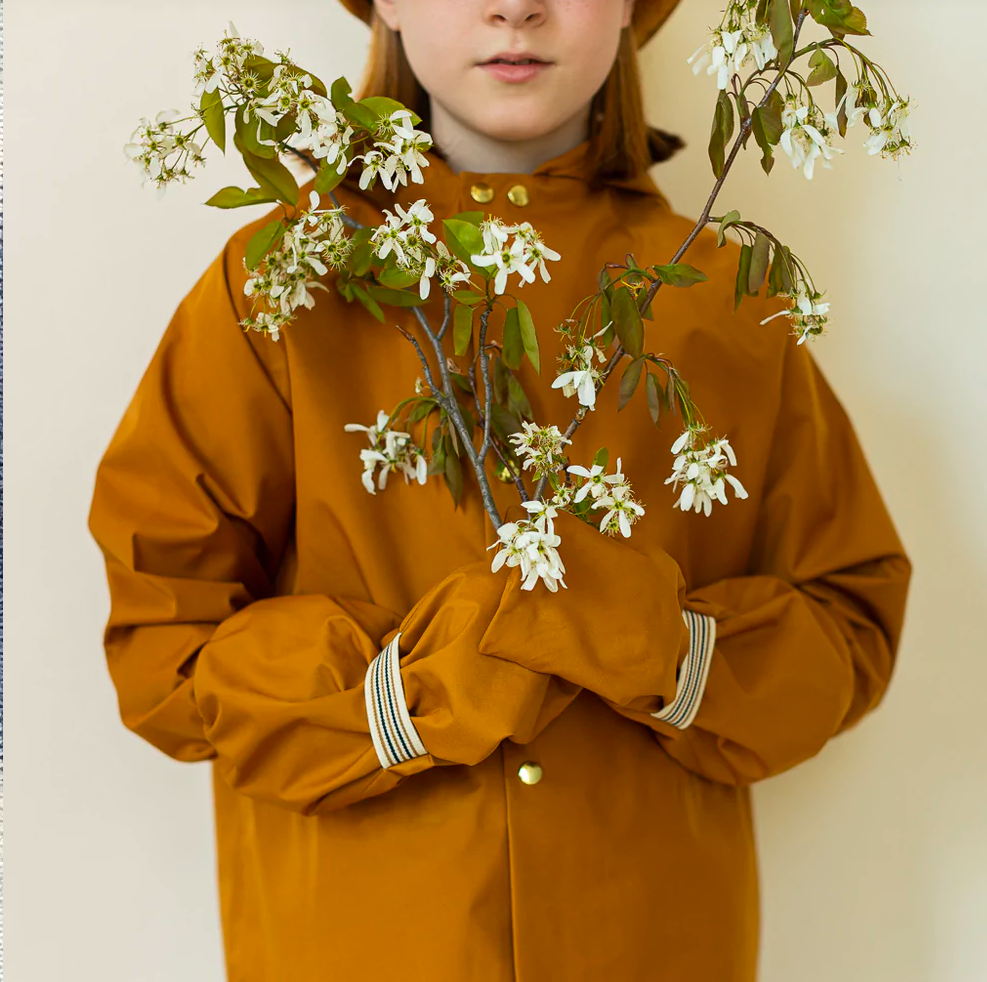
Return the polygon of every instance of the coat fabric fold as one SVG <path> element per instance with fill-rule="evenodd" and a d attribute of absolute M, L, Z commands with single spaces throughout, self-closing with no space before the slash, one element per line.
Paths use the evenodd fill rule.
<path fill-rule="evenodd" d="M 411 393 L 421 364 L 394 324 L 419 332 L 411 312 L 388 307 L 385 325 L 329 287 L 274 342 L 237 324 L 250 310 L 241 258 L 252 234 L 280 213 L 276 209 L 236 231 L 177 307 L 98 468 L 88 526 L 104 554 L 111 604 L 103 642 L 124 725 L 172 758 L 212 766 L 221 908 L 228 979 L 242 982 L 311 978 L 421 982 L 754 982 L 758 961 L 759 897 L 750 786 L 810 758 L 880 703 L 892 676 L 911 567 L 845 412 L 806 346 L 797 346 L 782 317 L 761 324 L 783 301 L 752 298 L 732 313 L 737 249 L 704 230 L 685 258 L 709 277 L 689 290 L 662 289 L 645 329 L 645 349 L 665 354 L 682 374 L 716 434 L 729 437 L 748 496 L 701 516 L 672 509 L 670 447 L 682 428 L 677 417 L 654 427 L 642 394 L 617 413 L 617 383 L 607 384 L 568 448 L 572 462 L 588 465 L 599 446 L 616 456 L 646 511 L 627 540 L 601 537 L 566 515 L 558 526 L 572 595 L 519 591 L 517 570 L 489 570 L 495 536 L 470 473 L 458 509 L 439 477 L 419 486 L 394 473 L 375 496 L 359 480 L 365 435 L 343 431 L 345 423 L 368 423 Z M 426 197 L 437 219 L 477 208 L 476 186 L 493 191 L 481 208 L 510 222 L 530 221 L 563 259 L 551 265 L 552 280 L 523 286 L 541 344 L 542 377 L 526 361 L 519 372 L 538 422 L 566 425 L 576 406 L 550 385 L 561 344 L 553 329 L 594 286 L 601 264 L 632 253 L 641 264 L 666 263 L 690 230 L 646 175 L 590 190 L 585 143 L 525 174 L 457 173 L 431 151 L 425 185 L 363 191 L 348 177 L 337 193 L 354 218 L 377 225 L 383 208 Z M 496 479 L 493 454 L 488 469 L 501 515 L 517 503 L 516 489 Z M 425 309 L 434 322 L 442 313 L 437 287 Z M 492 337 L 503 327 L 503 309 L 491 318 Z"/>

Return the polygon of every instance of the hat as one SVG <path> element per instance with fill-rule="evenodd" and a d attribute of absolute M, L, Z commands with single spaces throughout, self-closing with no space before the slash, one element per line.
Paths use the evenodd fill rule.
<path fill-rule="evenodd" d="M 678 4 L 679 0 L 636 0 L 634 8 L 633 25 L 636 40 L 639 47 L 650 39 Z M 367 23 L 371 21 L 372 0 L 341 0 L 344 6 Z"/>

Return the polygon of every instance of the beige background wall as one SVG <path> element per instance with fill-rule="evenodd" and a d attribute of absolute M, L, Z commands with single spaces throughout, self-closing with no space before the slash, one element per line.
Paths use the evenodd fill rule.
<path fill-rule="evenodd" d="M 329 77 L 359 74 L 366 34 L 329 0 L 158 0 L 7 0 L 6 9 L 7 248 L 6 319 L 7 772 L 6 969 L 14 982 L 172 982 L 222 979 L 207 767 L 173 763 L 122 728 L 99 644 L 108 601 L 99 554 L 84 528 L 95 465 L 177 303 L 246 215 L 202 207 L 211 191 L 242 176 L 234 161 L 212 161 L 204 175 L 159 203 L 120 151 L 138 117 L 189 99 L 192 49 L 219 38 L 227 21 Z M 985 155 L 982 61 L 987 5 L 980 0 L 865 0 L 877 39 L 869 45 L 915 96 L 918 152 L 900 168 L 865 156 L 855 135 L 847 155 L 808 184 L 781 160 L 770 183 L 750 159 L 723 200 L 774 228 L 802 251 L 833 300 L 833 328 L 814 349 L 855 423 L 917 569 L 898 671 L 882 708 L 811 761 L 755 789 L 763 882 L 762 978 L 767 982 L 974 982 L 987 978 L 987 749 L 983 709 L 987 675 L 981 619 L 987 598 L 987 464 L 982 425 L 987 414 L 982 171 Z M 654 121 L 686 136 L 691 149 L 655 175 L 677 210 L 696 214 L 710 183 L 704 148 L 714 83 L 693 77 L 684 62 L 719 15 L 717 0 L 687 0 L 644 56 Z"/>

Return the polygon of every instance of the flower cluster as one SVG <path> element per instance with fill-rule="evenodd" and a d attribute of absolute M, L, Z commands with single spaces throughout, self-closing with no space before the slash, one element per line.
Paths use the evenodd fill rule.
<path fill-rule="evenodd" d="M 565 464 L 564 445 L 572 443 L 571 439 L 565 438 L 557 426 L 538 427 L 535 423 L 526 421 L 522 423 L 523 430 L 512 434 L 509 439 L 515 444 L 517 453 L 524 457 L 522 470 L 533 468 L 534 476 L 540 479 L 543 475 L 554 473 Z"/>
<path fill-rule="evenodd" d="M 184 183 L 192 175 L 188 168 L 190 161 L 193 166 L 203 165 L 205 161 L 201 146 L 192 139 L 194 133 L 180 131 L 174 122 L 180 114 L 177 110 L 167 109 L 158 113 L 153 122 L 142 116 L 129 141 L 124 147 L 125 156 L 139 165 L 144 173 L 142 187 L 148 178 L 154 181 L 160 198 L 163 194 L 168 184 L 180 180 Z M 177 156 L 169 162 L 173 155 Z"/>
<path fill-rule="evenodd" d="M 708 41 L 693 53 L 687 61 L 692 65 L 694 74 L 698 74 L 706 66 L 707 75 L 717 75 L 718 89 L 725 90 L 733 77 L 739 75 L 747 62 L 753 61 L 759 71 L 778 55 L 769 27 L 757 21 L 758 0 L 733 0 L 728 7 L 719 27 L 712 31 Z"/>
<path fill-rule="evenodd" d="M 681 482 L 684 486 L 680 496 L 673 506 L 687 512 L 691 507 L 696 513 L 704 511 L 706 516 L 710 516 L 713 498 L 727 505 L 725 487 L 727 482 L 732 486 L 737 497 L 744 499 L 748 494 L 739 480 L 727 472 L 727 464 L 736 466 L 736 457 L 726 438 L 709 441 L 705 439 L 706 428 L 694 425 L 687 428 L 671 447 L 672 452 L 677 455 L 673 465 L 673 473 L 664 483 L 673 485 L 674 491 Z"/>
<path fill-rule="evenodd" d="M 586 339 L 581 343 L 567 346 L 562 354 L 558 356 L 560 373 L 552 384 L 552 388 L 562 388 L 563 394 L 567 398 L 577 394 L 579 404 L 595 410 L 596 388 L 602 374 L 594 365 L 594 356 L 600 364 L 606 362 L 606 353 L 600 345 L 593 343 L 591 339 Z M 608 325 L 592 336 L 593 340 L 605 332 Z"/>
<path fill-rule="evenodd" d="M 625 538 L 631 536 L 631 527 L 644 512 L 643 506 L 633 498 L 631 487 L 621 469 L 621 458 L 617 458 L 616 474 L 607 475 L 601 465 L 595 463 L 589 470 L 579 465 L 568 466 L 567 471 L 583 478 L 584 482 L 572 498 L 572 503 L 579 503 L 589 494 L 592 498 L 592 509 L 608 509 L 601 522 L 600 531 L 611 536 L 619 531 Z"/>
<path fill-rule="evenodd" d="M 909 119 L 910 101 L 897 99 L 887 105 L 883 113 L 875 106 L 870 107 L 863 116 L 871 132 L 864 145 L 869 155 L 879 154 L 885 158 L 896 160 L 901 156 L 910 153 L 913 146 L 911 139 Z"/>
<path fill-rule="evenodd" d="M 793 334 L 798 337 L 798 345 L 804 343 L 808 338 L 822 334 L 828 321 L 829 302 L 821 302 L 822 294 L 802 282 L 793 294 L 782 294 L 792 299 L 792 305 L 762 320 L 761 325 L 779 316 L 788 316 L 793 322 Z"/>
<path fill-rule="evenodd" d="M 544 282 L 549 282 L 551 278 L 544 260 L 560 260 L 560 254 L 546 246 L 538 233 L 529 222 L 510 225 L 497 218 L 491 218 L 481 223 L 480 229 L 483 237 L 484 251 L 479 254 L 471 255 L 472 262 L 479 266 L 495 267 L 494 290 L 497 295 L 505 293 L 508 276 L 517 272 L 521 280 L 519 286 L 535 280 L 535 269 L 539 271 Z M 512 234 L 514 240 L 507 244 Z"/>
<path fill-rule="evenodd" d="M 401 471 L 404 475 L 406 484 L 413 478 L 422 486 L 427 481 L 427 462 L 422 450 L 411 442 L 410 434 L 389 428 L 389 415 L 380 409 L 375 424 L 368 427 L 360 424 L 345 424 L 344 429 L 348 432 L 366 431 L 371 447 L 360 450 L 360 457 L 364 464 L 362 482 L 369 493 L 376 495 L 374 473 L 377 466 L 381 468 L 376 483 L 376 489 L 385 489 L 388 474 L 393 471 Z"/>
<path fill-rule="evenodd" d="M 557 592 L 559 585 L 566 587 L 563 578 L 565 568 L 557 548 L 562 539 L 555 533 L 553 519 L 559 514 L 553 505 L 537 501 L 526 501 L 521 504 L 533 517 L 517 522 L 504 523 L 497 529 L 498 541 L 487 548 L 499 548 L 491 563 L 491 570 L 495 572 L 505 565 L 511 567 L 520 566 L 522 579 L 521 589 L 532 590 L 539 579 L 544 580 L 546 586 L 552 593 Z"/>
<path fill-rule="evenodd" d="M 341 209 L 319 209 L 320 197 L 315 191 L 310 191 L 310 208 L 288 223 L 279 244 L 267 254 L 257 268 L 250 272 L 243 289 L 244 294 L 265 300 L 269 309 L 259 311 L 240 322 L 242 327 L 265 333 L 274 341 L 279 340 L 281 328 L 293 318 L 293 310 L 302 305 L 311 308 L 314 304 L 310 288 L 327 288 L 315 278 L 326 273 L 329 267 L 342 268 L 352 247 L 340 215 Z"/>
<path fill-rule="evenodd" d="M 382 118 L 375 135 L 374 149 L 354 157 L 354 161 L 362 160 L 364 165 L 358 186 L 365 189 L 372 184 L 378 176 L 389 191 L 400 185 L 406 185 L 409 174 L 414 183 L 420 184 L 425 181 L 420 168 L 428 166 L 428 160 L 423 153 L 432 146 L 431 136 L 426 132 L 415 129 L 411 123 L 412 113 L 406 109 L 402 109 Z"/>
<path fill-rule="evenodd" d="M 240 37 L 233 22 L 229 21 L 226 35 L 218 43 L 216 53 L 211 57 L 202 45 L 194 52 L 195 76 L 195 94 L 200 97 L 203 92 L 213 92 L 221 85 L 231 82 L 239 83 L 244 72 L 245 63 L 249 57 L 263 55 L 264 48 L 260 42 Z"/>
<path fill-rule="evenodd" d="M 831 141 L 839 131 L 836 113 L 824 113 L 812 100 L 807 104 L 800 104 L 798 96 L 791 94 L 786 97 L 781 119 L 783 128 L 780 138 L 780 144 L 791 160 L 793 168 L 802 168 L 806 179 L 812 179 L 816 160 L 822 158 L 824 167 L 830 167 L 828 162 L 834 155 L 843 151 L 832 146 Z"/>
<path fill-rule="evenodd" d="M 434 217 L 424 198 L 419 199 L 406 210 L 399 204 L 395 204 L 396 214 L 384 208 L 385 222 L 374 229 L 371 235 L 375 255 L 382 261 L 393 253 L 397 266 L 419 276 L 419 291 L 422 299 L 429 297 L 431 278 L 437 274 L 444 290 L 451 291 L 470 281 L 470 272 L 466 263 L 453 257 L 445 244 L 438 240 L 428 226 Z"/>

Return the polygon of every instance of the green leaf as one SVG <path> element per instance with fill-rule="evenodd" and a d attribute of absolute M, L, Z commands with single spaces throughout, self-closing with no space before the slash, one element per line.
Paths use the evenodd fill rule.
<path fill-rule="evenodd" d="M 654 423 L 657 425 L 659 421 L 663 397 L 660 391 L 660 385 L 654 375 L 648 370 L 646 380 L 646 395 L 650 414 Z"/>
<path fill-rule="evenodd" d="M 226 129 L 226 121 L 222 94 L 218 87 L 211 92 L 203 92 L 200 101 L 200 115 L 205 125 L 208 135 L 225 155 Z"/>
<path fill-rule="evenodd" d="M 605 470 L 608 464 L 609 458 L 609 453 L 607 447 L 601 447 L 594 456 L 592 463 L 594 465 L 598 465 Z"/>
<path fill-rule="evenodd" d="M 768 21 L 774 44 L 778 51 L 778 63 L 783 68 L 787 66 L 791 59 L 793 52 L 794 32 L 791 12 L 788 0 L 769 0 Z"/>
<path fill-rule="evenodd" d="M 628 365 L 623 374 L 619 386 L 618 411 L 622 410 L 633 395 L 639 382 L 644 364 L 643 359 L 637 358 Z"/>
<path fill-rule="evenodd" d="M 444 477 L 447 486 L 457 507 L 461 503 L 463 488 L 463 474 L 462 465 L 459 455 L 453 452 L 447 446 L 446 451 Z M 447 434 L 446 441 L 451 440 Z"/>
<path fill-rule="evenodd" d="M 720 91 L 715 108 L 708 150 L 709 157 L 714 174 L 718 179 L 723 175 L 725 164 L 725 150 L 732 136 L 734 128 L 734 111 L 732 102 L 725 91 Z"/>
<path fill-rule="evenodd" d="M 235 186 L 228 186 L 215 193 L 205 204 L 216 207 L 227 209 L 262 203 L 272 203 L 280 199 L 272 195 L 259 188 L 249 188 L 245 191 Z"/>
<path fill-rule="evenodd" d="M 752 115 L 752 124 L 751 129 L 758 145 L 762 151 L 761 165 L 766 174 L 770 174 L 774 161 L 772 146 L 765 128 L 761 108 L 755 108 Z"/>
<path fill-rule="evenodd" d="M 482 211 L 466 211 L 449 216 L 449 220 L 455 220 L 464 221 L 475 226 L 479 226 L 486 214 Z"/>
<path fill-rule="evenodd" d="M 450 370 L 450 377 L 455 384 L 466 394 L 472 395 L 472 389 L 468 377 L 461 372 Z"/>
<path fill-rule="evenodd" d="M 835 100 L 837 108 L 837 117 L 838 129 L 841 137 L 845 137 L 847 132 L 848 120 L 847 102 L 845 97 L 847 96 L 848 84 L 847 80 L 842 71 L 838 70 L 835 91 Z"/>
<path fill-rule="evenodd" d="M 299 77 L 307 74 L 311 80 L 307 88 L 312 91 L 323 97 L 328 96 L 328 91 L 323 81 L 314 73 L 300 66 L 295 66 Z"/>
<path fill-rule="evenodd" d="M 783 248 L 785 262 L 783 262 L 781 270 L 782 292 L 791 295 L 794 291 L 794 283 L 791 271 L 792 267 L 791 252 L 787 246 Z"/>
<path fill-rule="evenodd" d="M 356 102 L 349 102 L 338 108 L 345 118 L 356 127 L 375 133 L 381 118 L 369 106 Z"/>
<path fill-rule="evenodd" d="M 691 287 L 697 283 L 706 281 L 708 277 L 701 271 L 689 264 L 678 264 L 652 267 L 653 271 L 660 277 L 663 283 L 675 287 Z"/>
<path fill-rule="evenodd" d="M 524 350 L 535 371 L 540 374 L 540 359 L 537 335 L 529 309 L 523 301 L 517 300 L 517 308 L 521 337 Z"/>
<path fill-rule="evenodd" d="M 473 309 L 467 305 L 460 304 L 455 308 L 453 316 L 453 334 L 455 355 L 461 355 L 465 353 L 472 339 L 473 321 Z"/>
<path fill-rule="evenodd" d="M 506 402 L 507 398 L 507 388 L 510 372 L 504 363 L 502 357 L 496 356 L 493 360 L 493 394 L 495 401 L 502 404 Z"/>
<path fill-rule="evenodd" d="M 769 299 L 782 291 L 782 274 L 781 270 L 784 259 L 784 253 L 782 249 L 776 245 L 773 252 L 773 256 L 768 276 L 768 284 L 766 295 Z"/>
<path fill-rule="evenodd" d="M 452 252 L 472 266 L 471 255 L 483 253 L 484 249 L 482 234 L 476 226 L 463 220 L 450 218 L 442 221 L 446 234 L 446 244 Z"/>
<path fill-rule="evenodd" d="M 471 290 L 456 290 L 452 295 L 454 299 L 463 304 L 474 305 L 484 299 L 483 295 Z"/>
<path fill-rule="evenodd" d="M 806 0 L 806 8 L 815 21 L 822 26 L 829 28 L 834 35 L 841 36 L 845 34 L 864 35 L 870 34 L 867 25 L 866 17 L 860 9 L 853 6 L 850 0 Z"/>
<path fill-rule="evenodd" d="M 315 176 L 313 187 L 316 192 L 320 195 L 325 195 L 332 191 L 342 182 L 347 172 L 339 173 L 336 165 L 328 165 L 323 161 Z"/>
<path fill-rule="evenodd" d="M 359 105 L 365 106 L 373 111 L 379 118 L 388 117 L 395 112 L 409 108 L 396 100 L 382 96 L 369 96 L 360 100 Z M 411 113 L 411 119 L 413 126 L 421 122 L 421 117 L 409 109 Z"/>
<path fill-rule="evenodd" d="M 383 286 L 401 290 L 419 282 L 419 276 L 414 273 L 396 266 L 387 266 L 377 274 L 377 280 Z M 388 256 L 388 261 L 393 257 L 393 253 Z"/>
<path fill-rule="evenodd" d="M 503 358 L 507 366 L 512 369 L 516 369 L 520 367 L 524 353 L 524 349 L 518 312 L 517 308 L 509 308 L 505 319 L 503 343 Z"/>
<path fill-rule="evenodd" d="M 760 231 L 756 235 L 753 245 L 748 280 L 748 291 L 750 295 L 756 295 L 759 291 L 767 273 L 770 251 L 770 239 Z"/>
<path fill-rule="evenodd" d="M 333 105 L 337 110 L 341 110 L 343 106 L 353 102 L 350 84 L 344 76 L 340 76 L 333 83 L 330 90 L 330 99 Z"/>
<path fill-rule="evenodd" d="M 817 48 L 809 60 L 809 65 L 812 69 L 806 80 L 807 85 L 813 86 L 822 84 L 836 77 L 839 72 L 835 63 L 822 49 Z"/>
<path fill-rule="evenodd" d="M 373 253 L 372 246 L 368 243 L 360 243 L 352 248 L 346 260 L 347 267 L 353 276 L 358 277 L 362 277 L 366 275 L 370 268 L 373 261 Z"/>
<path fill-rule="evenodd" d="M 257 231 L 251 238 L 245 250 L 245 262 L 248 268 L 254 269 L 271 249 L 275 248 L 282 238 L 285 232 L 285 227 L 281 219 L 276 219 Z"/>
<path fill-rule="evenodd" d="M 513 450 L 513 444 L 510 443 L 509 438 L 512 434 L 522 430 L 521 422 L 514 413 L 500 403 L 494 403 L 491 407 L 491 428 L 506 446 Z"/>
<path fill-rule="evenodd" d="M 434 398 L 421 398 L 408 414 L 408 419 L 409 423 L 419 422 L 426 417 L 437 408 L 437 404 Z"/>
<path fill-rule="evenodd" d="M 752 256 L 752 248 L 749 244 L 745 244 L 741 247 L 735 291 L 735 311 L 738 308 L 743 297 L 748 294 L 748 288 Z"/>
<path fill-rule="evenodd" d="M 246 106 L 242 105 L 237 108 L 234 118 L 234 124 L 235 136 L 239 139 L 238 149 L 245 150 L 251 154 L 261 158 L 272 159 L 278 156 L 278 150 L 277 146 L 260 143 L 258 139 L 258 128 L 262 137 L 267 140 L 273 139 L 275 135 L 275 130 L 273 126 L 255 115 L 248 121 L 244 120 Z"/>
<path fill-rule="evenodd" d="M 367 294 L 366 290 L 359 284 L 353 281 L 351 288 L 355 296 L 372 315 L 383 323 L 386 319 L 380 307 L 374 299 Z"/>
<path fill-rule="evenodd" d="M 427 300 L 422 299 L 418 293 L 369 284 L 365 287 L 369 295 L 379 302 L 400 307 L 413 307 L 425 304 Z"/>
<path fill-rule="evenodd" d="M 268 82 L 272 78 L 276 63 L 270 59 L 263 56 L 255 54 L 247 57 L 244 62 L 243 68 L 255 75 L 263 82 Z"/>
<path fill-rule="evenodd" d="M 515 376 L 511 374 L 508 380 L 508 406 L 510 410 L 520 417 L 530 420 L 533 420 L 533 411 L 527 396 L 522 386 Z"/>
<path fill-rule="evenodd" d="M 723 247 L 726 242 L 725 234 L 726 230 L 737 223 L 741 220 L 741 215 L 739 211 L 735 210 L 730 210 L 721 220 L 718 227 L 717 238 L 717 242 L 718 248 Z"/>
<path fill-rule="evenodd" d="M 617 337 L 624 348 L 631 356 L 636 358 L 642 353 L 644 335 L 642 319 L 635 299 L 625 286 L 615 289 L 612 307 Z"/>
<path fill-rule="evenodd" d="M 299 191 L 296 181 L 290 171 L 278 159 L 268 159 L 255 155 L 242 144 L 239 131 L 234 136 L 234 143 L 241 154 L 248 169 L 262 190 L 270 193 L 293 206 L 297 204 Z"/>

